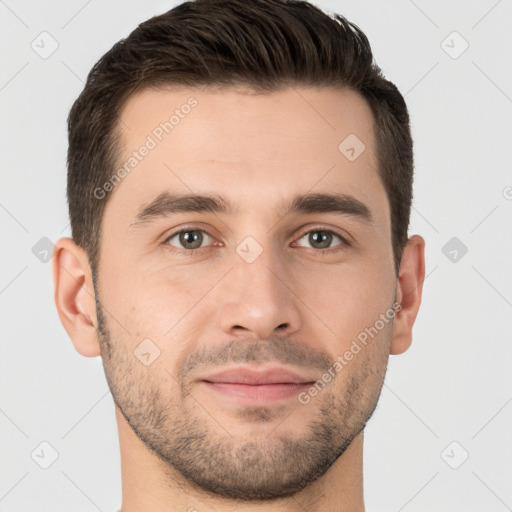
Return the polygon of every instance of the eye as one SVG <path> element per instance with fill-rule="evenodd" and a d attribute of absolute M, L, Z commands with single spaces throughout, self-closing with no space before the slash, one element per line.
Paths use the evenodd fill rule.
<path fill-rule="evenodd" d="M 207 231 L 200 229 L 186 228 L 172 234 L 164 240 L 163 244 L 173 251 L 182 252 L 192 255 L 199 249 L 214 245 L 216 245 L 211 242 L 215 240 Z M 298 243 L 304 239 L 308 245 L 304 246 L 314 249 L 321 253 L 336 251 L 338 246 L 349 246 L 350 244 L 343 236 L 330 230 L 317 228 L 307 232 L 294 243 L 294 246 L 302 246 Z M 338 242 L 333 245 L 337 238 Z"/>
<path fill-rule="evenodd" d="M 210 242 L 214 238 L 204 230 L 194 229 L 184 229 L 169 236 L 163 243 L 176 247 L 176 245 L 170 241 L 176 239 L 175 243 L 180 245 L 176 248 L 187 250 L 191 252 L 202 247 L 204 241 Z"/>
<path fill-rule="evenodd" d="M 340 235 L 332 231 L 323 229 L 315 229 L 309 231 L 302 236 L 299 240 L 306 239 L 306 241 L 309 245 L 309 247 L 314 249 L 318 249 L 323 252 L 340 245 L 349 245 L 346 239 Z M 332 242 L 337 238 L 340 242 L 332 246 Z"/>

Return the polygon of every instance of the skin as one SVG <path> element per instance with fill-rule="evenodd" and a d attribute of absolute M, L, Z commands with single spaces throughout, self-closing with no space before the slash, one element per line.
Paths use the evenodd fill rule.
<path fill-rule="evenodd" d="M 371 110 L 356 92 L 327 88 L 289 88 L 263 95 L 239 88 L 142 90 L 127 101 L 120 118 L 125 157 L 142 145 L 158 124 L 193 95 L 198 104 L 114 189 L 105 210 L 95 290 L 87 254 L 68 237 L 57 241 L 53 261 L 56 304 L 61 321 L 79 354 L 101 358 L 116 407 L 122 463 L 123 512 L 162 511 L 364 511 L 362 459 L 364 427 L 377 404 L 390 355 L 407 351 L 420 304 L 425 271 L 423 238 L 414 234 L 404 250 L 398 279 L 394 273 L 388 196 L 378 175 Z M 402 305 L 393 318 L 336 375 L 332 382 L 305 404 L 294 398 L 267 407 L 247 406 L 209 390 L 199 379 L 212 372 L 238 365 L 254 368 L 282 365 L 316 381 L 362 332 L 393 307 L 395 300 Z M 165 190 L 176 194 L 213 193 L 223 195 L 239 209 L 236 215 L 216 213 L 176 213 L 133 227 L 138 211 Z M 280 205 L 297 194 L 334 191 L 351 195 L 368 205 L 374 220 L 372 225 L 353 216 L 330 213 L 296 213 L 283 216 Z M 184 228 L 207 231 L 202 247 L 191 255 L 175 233 Z M 355 134 L 365 143 L 365 151 L 352 163 L 337 148 L 348 134 Z M 144 338 L 160 349 L 159 357 L 147 367 L 133 353 Z M 249 235 L 263 248 L 256 260 L 248 264 L 235 249 Z M 309 234 L 332 231 L 331 252 L 323 254 Z"/>

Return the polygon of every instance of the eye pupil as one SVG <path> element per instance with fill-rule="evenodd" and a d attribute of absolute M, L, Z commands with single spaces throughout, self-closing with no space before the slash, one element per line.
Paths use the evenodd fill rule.
<path fill-rule="evenodd" d="M 180 234 L 180 242 L 184 247 L 188 248 L 193 249 L 201 247 L 203 239 L 203 234 L 199 231 L 185 231 Z M 192 247 L 188 246 L 189 242 L 193 245 Z"/>
<path fill-rule="evenodd" d="M 321 247 L 319 248 L 328 248 L 330 245 L 332 237 L 332 234 L 324 231 L 312 231 L 309 236 L 309 241 L 312 245 L 320 243 Z"/>

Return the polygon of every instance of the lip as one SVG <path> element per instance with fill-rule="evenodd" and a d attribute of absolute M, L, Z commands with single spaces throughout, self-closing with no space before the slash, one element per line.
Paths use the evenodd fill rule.
<path fill-rule="evenodd" d="M 212 374 L 199 380 L 208 389 L 216 394 L 228 399 L 237 401 L 247 405 L 270 405 L 277 402 L 282 402 L 297 396 L 302 391 L 311 386 L 315 381 L 309 376 L 303 376 L 282 367 L 257 371 L 242 367 L 237 367 Z"/>
<path fill-rule="evenodd" d="M 254 385 L 285 384 L 311 384 L 316 380 L 308 376 L 302 376 L 294 372 L 283 367 L 278 367 L 261 370 L 252 370 L 246 367 L 238 367 L 221 371 L 201 378 L 200 380 L 212 383 L 237 384 Z"/>

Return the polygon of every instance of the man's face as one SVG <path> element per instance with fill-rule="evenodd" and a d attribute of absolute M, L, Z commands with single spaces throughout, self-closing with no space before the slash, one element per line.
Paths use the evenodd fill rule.
<path fill-rule="evenodd" d="M 389 203 L 378 174 L 371 110 L 355 92 L 321 88 L 289 89 L 269 94 L 205 89 L 146 90 L 130 98 L 123 111 L 120 125 L 124 149 L 119 168 L 138 150 L 137 163 L 116 186 L 105 210 L 96 289 L 101 322 L 98 330 L 106 375 L 116 403 L 134 432 L 173 472 L 202 489 L 233 498 L 266 499 L 295 493 L 326 472 L 363 428 L 376 406 L 386 369 L 393 326 L 388 314 L 394 303 L 396 282 L 392 255 Z M 212 382 L 215 373 L 236 368 L 260 371 L 279 367 L 291 371 L 307 384 L 282 384 L 294 379 L 275 377 L 281 384 L 256 385 Z M 151 203 L 164 192 L 172 196 L 193 195 L 222 197 L 233 211 L 162 211 Z M 316 208 L 287 210 L 295 197 L 310 194 L 346 195 L 366 205 L 369 215 L 346 201 L 340 211 L 317 201 Z M 356 353 L 353 342 L 368 328 L 374 329 Z M 178 108 L 173 127 L 161 127 Z"/>

